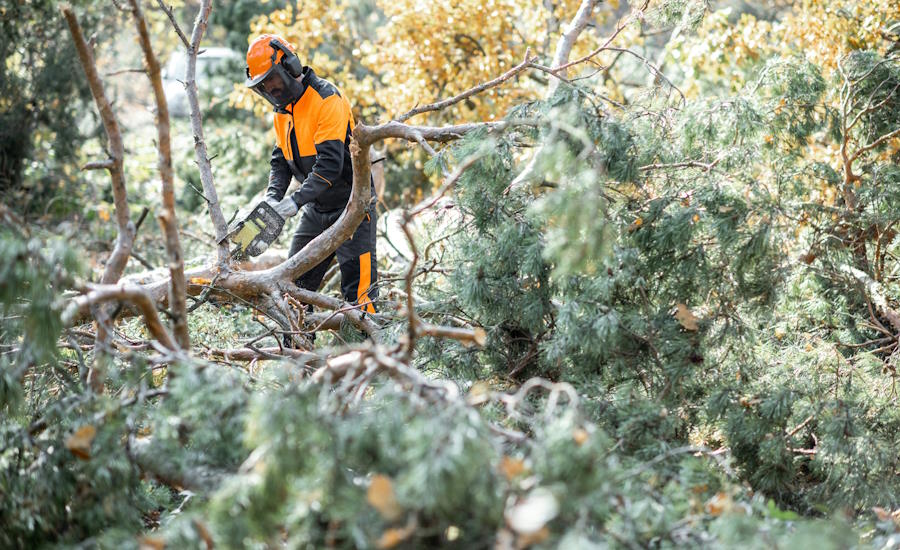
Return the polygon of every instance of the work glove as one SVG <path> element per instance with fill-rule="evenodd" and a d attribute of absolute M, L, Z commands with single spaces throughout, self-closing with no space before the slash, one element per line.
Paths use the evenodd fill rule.
<path fill-rule="evenodd" d="M 298 206 L 289 195 L 282 200 L 278 201 L 272 198 L 267 199 L 267 201 L 283 219 L 287 220 L 298 213 Z"/>

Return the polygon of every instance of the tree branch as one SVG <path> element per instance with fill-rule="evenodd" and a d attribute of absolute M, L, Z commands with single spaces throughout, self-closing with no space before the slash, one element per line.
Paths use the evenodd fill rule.
<path fill-rule="evenodd" d="M 182 42 L 186 49 L 190 48 L 190 43 L 175 18 L 171 6 L 166 6 L 162 0 L 157 0 L 157 3 L 169 19 L 176 33 Z"/>
<path fill-rule="evenodd" d="M 112 301 L 120 301 L 133 304 L 141 314 L 150 333 L 162 346 L 170 350 L 178 349 L 168 332 L 161 322 L 154 303 L 143 287 L 127 283 L 120 283 L 115 285 L 92 285 L 88 293 L 75 298 L 71 302 L 66 308 L 62 316 L 63 325 L 69 327 L 94 305 Z"/>
<path fill-rule="evenodd" d="M 169 112 L 160 74 L 160 66 L 152 47 L 146 22 L 141 5 L 140 0 L 129 0 L 141 47 L 143 51 L 148 76 L 152 86 L 157 107 L 156 121 L 158 133 L 158 162 L 160 175 L 163 211 L 157 216 L 164 235 L 170 273 L 169 301 L 175 338 L 182 350 L 190 350 L 190 340 L 188 331 L 184 269 L 184 262 L 177 229 L 171 152 Z"/>
<path fill-rule="evenodd" d="M 522 62 L 505 73 L 492 80 L 483 83 L 450 98 L 412 109 L 396 118 L 395 120 L 399 122 L 403 122 L 414 116 L 424 113 L 443 109 L 484 91 L 497 86 L 531 67 L 531 64 L 537 60 L 537 57 L 530 57 L 530 50 L 526 50 L 525 58 Z"/>
<path fill-rule="evenodd" d="M 130 218 L 123 168 L 124 147 L 118 123 L 97 71 L 92 49 L 85 40 L 79 22 L 68 4 L 64 4 L 59 7 L 70 30 L 78 57 L 86 76 L 93 97 L 99 111 L 107 138 L 110 158 L 103 164 L 110 174 L 118 233 L 113 251 L 108 259 L 101 278 L 101 284 L 111 284 L 118 281 L 125 269 L 133 246 L 136 229 Z M 95 308 L 93 313 L 97 323 L 95 345 L 98 350 L 107 349 L 108 335 L 106 328 L 109 321 L 109 313 L 106 308 Z M 90 384 L 95 391 L 101 391 L 103 387 L 104 370 L 102 353 L 96 355 L 96 369 L 91 371 Z"/>
<path fill-rule="evenodd" d="M 201 40 L 206 29 L 211 9 L 211 0 L 201 0 L 200 7 L 194 25 L 190 42 L 187 46 L 187 68 L 184 82 L 190 110 L 190 117 L 194 140 L 195 153 L 205 196 L 210 214 L 216 233 L 216 241 L 218 245 L 218 262 L 220 270 L 225 271 L 230 264 L 230 254 L 225 237 L 227 233 L 227 224 L 219 203 L 205 141 L 195 76 L 197 56 Z"/>

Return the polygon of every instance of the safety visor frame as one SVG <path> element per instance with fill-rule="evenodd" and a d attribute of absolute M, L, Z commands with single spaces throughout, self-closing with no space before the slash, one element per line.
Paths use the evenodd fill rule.
<path fill-rule="evenodd" d="M 261 75 L 251 78 L 248 67 L 246 71 L 247 79 L 244 84 L 271 104 L 279 111 L 283 110 L 298 99 L 303 87 L 278 63 L 273 65 Z"/>

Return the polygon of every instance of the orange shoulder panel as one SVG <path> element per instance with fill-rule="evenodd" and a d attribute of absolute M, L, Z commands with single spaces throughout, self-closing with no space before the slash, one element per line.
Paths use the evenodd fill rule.
<path fill-rule="evenodd" d="M 346 137 L 348 125 L 352 128 L 353 124 L 349 103 L 345 98 L 336 94 L 333 94 L 323 100 L 320 106 L 314 138 L 314 143 L 318 144 L 330 140 L 337 140 L 343 142 Z"/>

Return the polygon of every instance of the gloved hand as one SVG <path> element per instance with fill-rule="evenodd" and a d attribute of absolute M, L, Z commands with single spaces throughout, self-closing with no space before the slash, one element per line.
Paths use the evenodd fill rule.
<path fill-rule="evenodd" d="M 286 220 L 298 213 L 298 206 L 290 196 L 286 196 L 283 200 L 277 201 L 272 198 L 268 198 L 266 202 L 270 204 L 282 218 Z"/>

